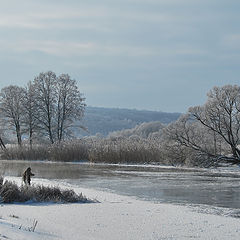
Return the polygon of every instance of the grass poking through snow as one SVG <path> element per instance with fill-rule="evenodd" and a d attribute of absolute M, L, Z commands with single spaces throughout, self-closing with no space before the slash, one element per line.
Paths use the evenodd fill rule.
<path fill-rule="evenodd" d="M 29 201 L 38 202 L 44 202 L 67 203 L 85 203 L 94 202 L 81 194 L 76 193 L 72 190 L 64 190 L 57 187 L 52 187 L 40 185 L 28 186 L 20 186 L 20 187 L 16 184 L 10 181 L 3 181 L 3 178 L 0 178 L 0 200 L 2 203 L 25 202 Z"/>

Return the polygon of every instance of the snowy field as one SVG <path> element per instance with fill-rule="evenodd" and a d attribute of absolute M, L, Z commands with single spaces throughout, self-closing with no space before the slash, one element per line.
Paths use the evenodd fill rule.
<path fill-rule="evenodd" d="M 76 204 L 55 204 L 51 203 L 41 204 L 2 204 L 0 207 L 0 239 L 22 240 L 31 239 L 52 240 L 62 239 L 67 240 L 71 239 L 76 240 L 134 240 L 191 239 L 211 239 L 221 240 L 219 239 L 237 240 L 240 236 L 240 219 L 236 218 L 220 216 L 198 212 L 189 207 L 143 201 L 130 197 L 118 195 L 111 193 L 76 187 L 62 183 L 34 178 L 34 184 L 55 185 L 64 188 L 72 188 L 78 193 L 83 192 L 88 198 L 97 199 L 100 203 Z M 21 178 L 9 177 L 5 179 L 14 181 L 21 185 Z M 35 226 L 35 232 L 32 231 Z"/>

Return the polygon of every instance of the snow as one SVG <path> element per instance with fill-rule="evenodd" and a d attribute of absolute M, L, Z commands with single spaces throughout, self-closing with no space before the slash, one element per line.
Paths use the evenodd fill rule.
<path fill-rule="evenodd" d="M 20 204 L 2 204 L 0 207 L 0 239 L 22 240 L 31 239 L 35 240 L 39 239 L 44 240 L 56 239 L 93 240 L 134 240 L 191 239 L 202 239 L 206 240 L 219 239 L 239 239 L 240 233 L 240 220 L 236 218 L 227 217 L 193 211 L 189 207 L 138 200 L 132 197 L 118 195 L 112 193 L 82 188 L 60 182 L 34 178 L 34 184 L 57 185 L 63 188 L 72 188 L 78 193 L 83 192 L 83 194 L 92 199 L 97 199 L 99 203 L 73 204 L 62 204 L 46 203 L 36 204 L 32 203 Z M 7 179 L 15 182 L 21 185 L 21 178 L 9 177 Z M 31 231 L 36 220 L 37 222 L 35 232 Z"/>

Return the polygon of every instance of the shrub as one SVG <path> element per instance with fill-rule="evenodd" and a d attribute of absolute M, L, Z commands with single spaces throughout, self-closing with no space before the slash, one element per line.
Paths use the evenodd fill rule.
<path fill-rule="evenodd" d="M 86 160 L 97 163 L 133 163 L 138 164 L 155 163 L 165 165 L 170 165 L 177 166 L 181 165 L 194 166 L 202 166 L 203 156 L 198 155 L 190 149 L 184 146 L 179 145 L 176 141 L 170 141 L 167 139 L 151 136 L 147 138 L 143 138 L 135 135 L 128 137 L 116 137 L 112 136 L 104 138 L 92 137 L 55 144 L 46 145 L 34 145 L 30 149 L 28 145 L 24 145 L 21 147 L 16 146 L 11 146 L 4 150 L 1 157 L 2 159 L 37 160 L 46 160 L 66 162 L 75 161 Z"/>
<path fill-rule="evenodd" d="M 48 149 L 49 155 L 49 160 L 58 161 L 62 161 L 67 162 L 72 161 L 87 160 L 88 158 L 88 149 L 86 144 L 84 141 L 76 140 L 75 141 L 71 141 L 65 142 L 60 143 L 51 145 Z"/>
<path fill-rule="evenodd" d="M 29 146 L 30 145 L 24 145 L 20 147 L 16 145 L 7 146 L 7 149 L 3 150 L 1 155 L 1 159 L 14 160 L 44 160 L 48 159 L 48 154 L 49 156 L 47 145 L 43 145 L 35 144 L 37 145 L 33 145 L 31 149 Z"/>
<path fill-rule="evenodd" d="M 33 145 L 31 149 L 30 146 L 26 144 L 20 147 L 16 145 L 12 145 L 7 147 L 7 149 L 3 150 L 1 154 L 1 159 L 14 160 L 43 160 L 62 161 L 66 162 L 71 161 L 75 161 L 84 160 L 88 159 L 88 151 L 87 146 L 85 142 L 75 140 L 77 141 L 72 141 L 64 142 L 56 144 L 49 145 L 43 144 L 39 144 Z"/>
<path fill-rule="evenodd" d="M 102 139 L 98 139 L 90 145 L 89 152 L 89 160 L 92 162 L 97 162 L 118 163 L 149 163 L 158 162 L 164 163 L 161 152 L 161 147 L 159 141 L 134 137 L 128 138 L 116 138 Z"/>
<path fill-rule="evenodd" d="M 6 203 L 10 203 L 15 201 L 19 202 L 23 202 L 29 199 L 24 199 L 24 195 L 19 189 L 17 185 L 12 183 L 13 182 L 5 181 L 5 183 L 1 185 L 0 194 L 1 198 L 1 202 Z"/>
<path fill-rule="evenodd" d="M 5 183 L 0 184 L 0 193 L 1 202 L 3 203 L 24 202 L 28 201 L 39 202 L 45 202 L 68 203 L 85 203 L 94 202 L 81 194 L 77 194 L 72 190 L 66 189 L 68 190 L 63 190 L 57 187 L 52 187 L 40 185 L 32 186 L 24 186 L 18 187 L 15 183 L 8 181 L 3 182 Z M 2 179 L 1 177 L 0 183 L 1 183 Z"/>

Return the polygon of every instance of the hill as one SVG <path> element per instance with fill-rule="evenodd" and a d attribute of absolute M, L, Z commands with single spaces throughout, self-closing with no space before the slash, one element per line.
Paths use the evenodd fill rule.
<path fill-rule="evenodd" d="M 181 114 L 179 113 L 170 113 L 154 111 L 142 110 L 122 109 L 114 108 L 92 107 L 87 107 L 85 113 L 84 120 L 83 118 L 82 124 L 88 129 L 89 133 L 81 131 L 81 135 L 91 135 L 100 134 L 104 136 L 108 135 L 110 132 L 133 128 L 142 123 L 146 122 L 150 122 L 159 121 L 164 124 L 167 124 L 171 122 L 176 121 Z"/>

